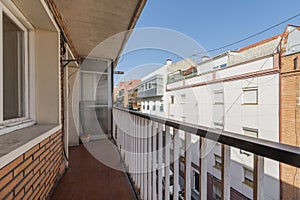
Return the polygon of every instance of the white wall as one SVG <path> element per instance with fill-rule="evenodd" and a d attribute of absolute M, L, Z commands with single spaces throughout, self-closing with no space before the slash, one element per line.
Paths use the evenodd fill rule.
<path fill-rule="evenodd" d="M 196 124 L 207 127 L 216 128 L 213 124 L 214 120 L 224 113 L 224 130 L 240 134 L 243 134 L 243 126 L 258 129 L 258 137 L 264 139 L 279 142 L 279 74 L 273 74 L 271 75 L 266 75 L 254 78 L 243 79 L 227 81 L 222 83 L 209 84 L 191 88 L 187 88 L 170 91 L 166 94 L 167 109 L 168 116 L 172 119 L 183 121 L 183 116 L 185 116 L 187 122 Z M 242 183 L 244 178 L 243 166 L 253 168 L 253 155 L 248 156 L 241 154 L 239 149 L 231 148 L 231 186 L 238 191 L 248 197 L 252 199 L 252 188 Z M 222 78 L 228 78 L 234 75 L 241 75 L 249 73 L 254 73 L 265 70 L 269 70 L 273 68 L 273 57 L 269 57 L 249 63 L 236 66 L 231 68 L 220 70 L 217 77 Z M 280 195 L 279 166 L 278 162 L 272 161 L 265 159 L 265 199 L 279 199 Z M 258 105 L 242 105 L 242 89 L 245 87 L 258 87 Z M 220 145 L 216 144 L 211 150 L 208 156 L 208 172 L 220 179 L 220 171 L 214 168 L 214 154 L 221 155 Z M 205 83 L 205 79 L 209 78 L 209 74 L 204 79 L 202 76 L 189 79 L 184 82 L 180 81 L 167 85 L 168 90 L 179 86 L 192 84 L 201 82 Z M 213 90 L 224 90 L 224 104 L 217 108 L 213 101 Z M 193 162 L 197 164 L 199 159 L 196 153 L 193 153 Z M 198 143 L 194 143 L 192 147 L 193 151 L 198 151 Z M 181 102 L 181 95 L 186 94 L 186 103 Z M 174 104 L 170 104 L 170 97 L 172 94 L 175 98 Z"/>

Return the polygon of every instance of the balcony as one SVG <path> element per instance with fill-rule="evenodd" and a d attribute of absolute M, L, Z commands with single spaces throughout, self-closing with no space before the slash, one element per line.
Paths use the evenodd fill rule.
<path fill-rule="evenodd" d="M 137 97 L 140 98 L 145 98 L 152 97 L 163 96 L 164 92 L 163 81 L 163 75 L 158 74 L 154 76 L 147 79 L 139 84 L 138 88 L 138 93 Z"/>
<path fill-rule="evenodd" d="M 264 191 L 269 190 L 268 182 L 277 175 L 270 174 L 269 167 L 270 162 L 280 166 L 281 170 L 285 169 L 289 169 L 291 173 L 296 173 L 300 165 L 300 148 L 228 132 L 221 132 L 218 130 L 194 125 L 164 118 L 147 115 L 114 107 L 113 114 L 115 117 L 113 128 L 113 137 L 120 153 L 127 171 L 138 195 L 140 199 L 229 199 L 233 198 L 254 199 L 265 199 Z M 253 169 L 244 169 L 244 180 L 241 181 L 241 185 L 251 191 L 250 197 L 244 196 L 236 191 L 230 183 L 232 175 L 239 172 L 232 171 L 233 163 L 231 157 L 234 153 L 236 149 L 251 154 L 249 158 L 253 161 Z M 220 181 L 207 172 L 210 164 L 208 157 L 213 149 L 220 149 L 220 156 L 212 166 L 216 172 L 220 173 Z M 298 184 L 300 180 L 294 179 L 294 185 L 287 184 L 281 177 L 280 180 L 274 180 L 280 182 L 280 189 L 284 189 L 284 192 L 289 192 L 296 196 L 300 189 Z M 195 167 L 199 174 L 195 177 L 191 176 L 192 172 Z"/>

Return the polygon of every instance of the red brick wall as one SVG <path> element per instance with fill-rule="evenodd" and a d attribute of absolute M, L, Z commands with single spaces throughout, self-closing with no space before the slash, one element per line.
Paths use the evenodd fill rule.
<path fill-rule="evenodd" d="M 299 99 L 298 101 L 300 90 L 299 92 L 300 76 L 300 53 L 291 55 L 282 57 L 281 62 L 281 125 L 281 143 L 297 146 L 300 147 L 300 106 L 298 105 Z M 300 199 L 300 169 L 288 165 L 282 164 L 280 165 L 281 195 L 281 199 Z M 298 56 L 298 66 L 297 70 L 294 70 L 294 59 Z"/>
<path fill-rule="evenodd" d="M 65 165 L 63 160 L 62 141 L 62 131 L 59 131 L 32 148 L 1 169 L 0 170 L 0 199 L 46 199 L 49 195 L 58 180 L 65 169 Z"/>

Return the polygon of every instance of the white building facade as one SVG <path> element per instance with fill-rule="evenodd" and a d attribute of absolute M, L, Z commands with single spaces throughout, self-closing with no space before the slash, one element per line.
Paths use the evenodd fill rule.
<path fill-rule="evenodd" d="M 191 78 L 182 80 L 168 84 L 166 96 L 168 118 L 195 124 L 220 131 L 227 131 L 248 136 L 279 142 L 279 56 L 277 52 L 277 47 L 280 41 L 279 37 L 255 46 L 246 49 L 242 49 L 238 52 L 226 52 L 210 59 L 206 59 L 198 64 L 198 75 Z M 231 193 L 235 192 L 238 196 L 251 199 L 253 193 L 252 189 L 253 183 L 253 155 L 238 149 L 231 148 L 230 153 L 231 160 L 230 165 Z M 207 147 L 208 154 L 206 158 L 207 172 L 207 181 L 212 182 L 212 194 L 209 194 L 209 188 L 207 195 L 216 198 L 220 197 L 220 189 L 216 183 L 221 179 L 221 146 L 217 143 L 212 143 Z M 268 159 L 264 159 L 264 199 L 280 199 L 280 190 L 279 163 Z M 194 152 L 192 160 L 194 166 L 191 172 L 193 188 L 195 188 L 196 179 L 199 178 L 198 173 L 199 156 Z M 191 147 L 193 152 L 199 150 L 198 142 L 194 142 Z M 196 188 L 194 189 L 193 193 L 197 194 Z"/>

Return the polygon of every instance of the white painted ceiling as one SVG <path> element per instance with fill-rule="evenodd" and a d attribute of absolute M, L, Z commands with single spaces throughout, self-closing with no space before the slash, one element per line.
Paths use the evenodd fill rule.
<path fill-rule="evenodd" d="M 119 53 L 125 38 L 125 34 L 121 34 L 108 41 L 102 43 L 102 42 L 118 33 L 128 30 L 136 14 L 137 7 L 140 0 L 54 0 L 58 10 L 61 14 L 68 33 L 79 56 L 82 57 L 95 57 L 115 59 Z M 91 53 L 92 50 L 100 44 L 99 47 Z"/>

